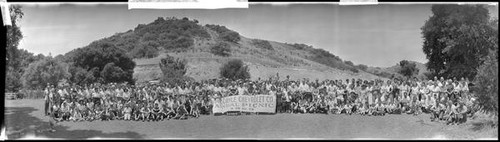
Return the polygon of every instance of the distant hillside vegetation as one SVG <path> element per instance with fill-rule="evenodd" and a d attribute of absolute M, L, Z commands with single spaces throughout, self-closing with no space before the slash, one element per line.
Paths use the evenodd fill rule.
<path fill-rule="evenodd" d="M 380 68 L 382 67 L 369 67 L 366 71 L 375 75 L 388 78 L 395 77 L 403 77 L 403 75 L 402 75 L 398 72 L 401 68 L 397 62 L 396 64 L 390 67 Z M 410 61 L 411 63 L 415 63 L 417 68 L 419 71 L 416 77 L 420 79 L 426 79 L 426 75 L 425 74 L 429 72 L 426 67 L 425 64 L 418 62 L 414 61 Z"/>
<path fill-rule="evenodd" d="M 186 75 L 197 79 L 205 79 L 218 78 L 219 67 L 223 64 L 231 59 L 240 59 L 249 66 L 251 74 L 251 79 L 266 78 L 276 76 L 276 73 L 282 73 L 283 76 L 290 75 L 291 79 L 308 78 L 324 79 L 329 78 L 333 79 L 340 78 L 380 78 L 372 74 L 365 72 L 363 66 L 367 65 L 355 65 L 350 61 L 344 61 L 339 57 L 323 49 L 316 48 L 302 43 L 283 43 L 261 39 L 253 39 L 247 38 L 232 30 L 225 26 L 209 24 L 201 25 L 195 19 L 168 17 L 166 18 L 160 17 L 148 24 L 140 24 L 135 28 L 125 32 L 115 34 L 109 37 L 94 41 L 93 44 L 100 43 L 111 44 L 118 48 L 123 50 L 127 55 L 133 58 L 136 65 L 134 69 L 134 77 L 138 82 L 159 79 L 162 74 L 158 65 L 161 59 L 167 55 L 188 60 L 188 70 Z M 217 50 L 216 45 L 224 45 L 224 48 Z M 70 52 L 65 55 L 75 54 Z"/>

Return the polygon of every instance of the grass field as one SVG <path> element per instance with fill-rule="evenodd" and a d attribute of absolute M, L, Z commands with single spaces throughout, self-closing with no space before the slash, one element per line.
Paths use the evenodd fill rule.
<path fill-rule="evenodd" d="M 185 139 L 218 139 L 222 138 L 249 139 L 362 139 L 483 139 L 498 139 L 497 128 L 493 129 L 486 126 L 478 119 L 470 121 L 462 125 L 453 125 L 449 126 L 438 122 L 431 122 L 427 114 L 417 116 L 407 115 L 365 116 L 351 115 L 297 114 L 255 115 L 225 116 L 203 116 L 186 120 L 174 120 L 155 122 L 117 121 L 71 122 L 60 122 L 56 128 L 57 132 L 49 132 L 48 118 L 43 115 L 43 100 L 5 100 L 5 114 L 6 134 L 9 139 L 17 139 L 24 138 L 33 139 L 37 138 L 76 139 L 109 138 L 144 139 L 164 138 Z"/>

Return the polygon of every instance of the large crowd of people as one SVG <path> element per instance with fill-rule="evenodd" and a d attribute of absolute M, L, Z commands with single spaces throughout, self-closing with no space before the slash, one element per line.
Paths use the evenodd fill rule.
<path fill-rule="evenodd" d="M 313 113 L 359 115 L 376 116 L 390 114 L 405 114 L 418 115 L 424 113 L 431 114 L 432 121 L 441 121 L 447 124 L 459 124 L 465 122 L 472 111 L 474 98 L 468 87 L 469 82 L 463 78 L 459 80 L 453 79 L 436 78 L 426 81 L 420 81 L 416 79 L 366 80 L 357 79 L 313 81 L 305 79 L 291 81 L 288 77 L 284 80 L 260 80 L 255 81 L 245 80 L 232 81 L 224 79 L 216 79 L 197 82 L 186 82 L 173 84 L 163 83 L 148 83 L 131 85 L 125 84 L 94 84 L 86 86 L 54 86 L 49 84 L 45 89 L 45 114 L 49 115 L 57 121 L 93 121 L 97 120 L 104 121 L 114 120 L 137 121 L 160 121 L 172 119 L 181 119 L 196 118 L 202 115 L 211 115 L 214 100 L 227 96 L 238 95 L 277 95 L 276 113 L 298 113 L 302 114 Z"/>

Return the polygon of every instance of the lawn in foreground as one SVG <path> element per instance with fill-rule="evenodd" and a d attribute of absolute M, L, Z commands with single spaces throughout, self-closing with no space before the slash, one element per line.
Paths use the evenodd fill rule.
<path fill-rule="evenodd" d="M 417 116 L 407 115 L 366 116 L 352 115 L 299 114 L 253 115 L 227 116 L 203 116 L 186 120 L 172 120 L 156 122 L 128 121 L 118 121 L 68 122 L 61 122 L 53 133 L 47 131 L 49 127 L 48 118 L 43 115 L 43 100 L 6 100 L 5 116 L 7 129 L 6 133 L 9 139 L 15 139 L 23 137 L 40 137 L 69 139 L 106 138 L 125 138 L 138 139 L 161 138 L 199 138 L 206 139 L 229 138 L 262 139 L 287 139 L 292 138 L 303 139 L 307 138 L 328 139 L 369 139 L 373 138 L 380 139 L 467 139 L 490 138 L 498 139 L 498 135 L 494 135 L 492 130 L 474 130 L 470 129 L 471 124 L 449 126 L 436 122 L 430 122 L 429 115 L 425 114 Z"/>

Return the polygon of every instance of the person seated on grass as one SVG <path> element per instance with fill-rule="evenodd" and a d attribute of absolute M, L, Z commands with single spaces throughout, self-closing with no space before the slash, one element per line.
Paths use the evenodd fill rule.
<path fill-rule="evenodd" d="M 438 114 L 439 114 L 438 118 L 440 118 L 437 120 L 441 121 L 445 120 L 444 118 L 446 110 L 447 110 L 447 105 L 446 107 L 445 102 L 441 102 L 437 105 L 439 105 L 438 110 Z"/>
<path fill-rule="evenodd" d="M 344 108 L 343 108 L 346 115 L 352 115 L 352 108 L 351 103 L 350 105 L 349 103 L 345 105 Z"/>
<path fill-rule="evenodd" d="M 94 113 L 95 113 L 93 109 L 89 109 L 87 106 L 85 113 L 85 118 L 83 118 L 87 121 L 93 121 L 94 116 L 95 118 Z"/>
<path fill-rule="evenodd" d="M 190 115 L 196 118 L 198 118 L 200 115 L 200 110 L 201 104 L 200 102 L 196 97 L 193 101 L 193 103 L 191 105 Z"/>
<path fill-rule="evenodd" d="M 371 103 L 373 104 L 368 104 L 368 108 L 367 113 L 368 116 L 376 115 L 376 111 L 375 104 Z"/>
<path fill-rule="evenodd" d="M 460 105 L 458 111 L 459 109 L 459 113 L 458 117 L 459 123 L 465 123 L 467 120 L 467 114 L 468 110 L 466 105 L 464 105 L 466 104 L 462 102 L 458 105 Z"/>
<path fill-rule="evenodd" d="M 307 111 L 305 112 L 310 113 L 315 113 L 316 111 L 316 103 L 310 102 L 308 103 L 307 104 L 306 109 Z"/>
<path fill-rule="evenodd" d="M 115 109 L 116 116 L 115 119 L 118 120 L 124 120 L 124 115 L 123 111 L 125 108 L 123 104 L 123 103 L 120 102 L 117 106 L 117 109 Z"/>
<path fill-rule="evenodd" d="M 291 105 L 292 109 L 292 113 L 299 113 L 300 111 L 300 109 L 298 108 L 300 108 L 298 103 L 294 102 L 292 102 Z"/>
<path fill-rule="evenodd" d="M 137 104 L 139 105 L 136 107 L 135 113 L 136 117 L 135 118 L 136 121 L 140 121 L 140 120 L 144 121 L 146 108 L 145 107 L 143 104 L 139 104 L 141 105 Z"/>
<path fill-rule="evenodd" d="M 57 121 L 62 121 L 62 113 L 60 109 L 60 107 L 58 107 L 58 106 L 54 104 L 52 107 L 52 110 L 51 115 L 53 112 L 54 116 L 54 119 Z"/>
<path fill-rule="evenodd" d="M 184 104 L 181 103 L 181 104 L 179 104 L 176 110 L 176 117 L 175 115 L 174 119 L 179 119 L 183 120 L 188 118 L 186 117 L 187 111 Z M 179 103 L 181 102 L 177 101 L 177 103 Z"/>
<path fill-rule="evenodd" d="M 140 104 L 131 104 L 134 105 L 130 108 L 132 108 L 132 114 L 131 116 L 134 121 L 138 121 L 140 118 L 141 114 L 140 110 L 142 107 L 138 105 Z"/>
<path fill-rule="evenodd" d="M 455 125 L 457 125 L 459 123 L 458 118 L 460 117 L 458 117 L 459 115 L 458 106 L 457 102 L 454 102 L 450 107 L 451 111 L 450 111 L 448 124 Z"/>
<path fill-rule="evenodd" d="M 148 104 L 148 108 L 147 106 L 148 109 L 147 109 L 149 113 L 148 114 L 148 121 L 154 121 L 155 118 L 153 108 L 154 110 L 154 104 L 151 100 Z"/>
<path fill-rule="evenodd" d="M 112 103 L 112 105 L 111 103 L 109 107 L 110 119 L 113 120 L 119 120 L 118 117 L 118 110 L 117 105 L 116 103 Z"/>
<path fill-rule="evenodd" d="M 131 120 L 132 110 L 132 109 L 129 105 L 125 105 L 127 106 L 123 109 L 123 112 L 122 112 L 124 116 L 124 120 L 127 121 Z"/>
<path fill-rule="evenodd" d="M 68 103 L 69 102 L 65 101 L 61 104 L 61 106 L 60 110 L 61 108 L 62 117 L 62 121 L 69 121 L 69 119 L 71 116 L 70 108 Z"/>
<path fill-rule="evenodd" d="M 319 104 L 317 109 L 319 113 L 328 114 L 328 110 L 329 110 L 327 103 L 326 104 L 325 100 L 322 100 L 320 104 Z"/>
<path fill-rule="evenodd" d="M 386 109 L 386 113 L 391 114 L 393 114 L 393 112 L 396 107 L 397 106 L 393 103 L 389 103 Z"/>
<path fill-rule="evenodd" d="M 163 121 L 164 120 L 167 118 L 167 111 L 166 106 L 162 106 L 164 107 L 159 107 L 159 111 L 158 114 L 159 120 Z"/>
<path fill-rule="evenodd" d="M 385 115 L 384 109 L 381 102 L 378 102 L 375 106 L 375 115 L 377 116 L 381 116 Z"/>
<path fill-rule="evenodd" d="M 341 110 L 341 107 L 340 109 L 339 104 L 337 104 L 333 105 L 330 109 L 331 109 L 331 113 L 334 114 L 340 114 Z"/>
<path fill-rule="evenodd" d="M 368 110 L 367 105 L 364 105 L 363 103 L 360 103 L 357 114 L 363 115 L 363 116 L 367 114 L 367 108 Z"/>
<path fill-rule="evenodd" d="M 72 122 L 80 121 L 82 120 L 82 116 L 79 109 L 78 108 L 72 109 L 71 115 L 72 113 L 72 116 L 70 118 L 70 120 L 74 121 Z"/>
<path fill-rule="evenodd" d="M 92 119 L 97 120 L 101 120 L 101 122 L 104 118 L 104 116 L 103 111 L 101 107 L 96 107 L 95 110 L 94 118 Z"/>
<path fill-rule="evenodd" d="M 159 121 L 161 117 L 160 114 L 160 109 L 159 104 L 155 103 L 155 105 L 152 110 L 153 121 Z"/>
<path fill-rule="evenodd" d="M 402 104 L 401 103 L 397 103 L 393 105 L 395 105 L 395 107 L 392 111 L 393 113 L 391 114 L 401 114 L 402 112 Z"/>
<path fill-rule="evenodd" d="M 450 101 L 447 101 L 446 104 L 443 115 L 442 116 L 442 121 L 447 122 L 445 123 L 451 122 L 452 116 L 451 118 L 452 114 L 452 111 L 451 106 L 452 106 Z"/>
<path fill-rule="evenodd" d="M 175 111 L 172 107 L 174 106 L 172 105 L 168 105 L 168 104 L 167 102 L 167 106 L 164 107 L 165 118 L 168 120 L 172 118 L 176 115 L 175 112 Z"/>
<path fill-rule="evenodd" d="M 205 103 L 208 101 L 202 101 L 201 104 L 200 114 L 207 115 L 209 115 L 210 114 L 209 109 L 208 103 Z"/>

